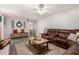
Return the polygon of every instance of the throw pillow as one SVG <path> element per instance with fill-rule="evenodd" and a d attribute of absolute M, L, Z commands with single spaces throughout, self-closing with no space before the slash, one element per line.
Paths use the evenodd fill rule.
<path fill-rule="evenodd" d="M 26 31 L 23 29 L 22 28 L 20 33 L 24 33 Z"/>
<path fill-rule="evenodd" d="M 78 35 L 72 33 L 71 32 L 68 38 L 68 39 L 76 42 Z"/>
<path fill-rule="evenodd" d="M 18 29 L 13 29 L 13 33 L 18 33 L 17 30 Z"/>
<path fill-rule="evenodd" d="M 77 38 L 77 42 L 79 45 L 79 38 Z"/>

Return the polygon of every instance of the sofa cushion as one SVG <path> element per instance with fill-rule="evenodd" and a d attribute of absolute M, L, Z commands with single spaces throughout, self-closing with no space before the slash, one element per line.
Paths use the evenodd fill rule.
<path fill-rule="evenodd" d="M 76 40 L 78 36 L 78 35 L 72 33 L 71 32 L 68 38 L 68 39 L 76 42 Z"/>
<path fill-rule="evenodd" d="M 59 37 L 68 38 L 68 37 L 71 32 L 71 30 L 64 29 L 60 29 L 59 33 Z"/>
<path fill-rule="evenodd" d="M 69 48 L 68 49 L 64 54 L 67 55 L 79 55 L 79 45 L 77 44 L 75 45 L 74 45 Z"/>
<path fill-rule="evenodd" d="M 64 33 L 59 33 L 59 37 L 62 37 L 67 39 L 69 35 L 70 34 Z"/>
<path fill-rule="evenodd" d="M 46 34 L 50 35 L 54 35 L 55 33 L 56 32 L 51 32 L 51 31 Z"/>
<path fill-rule="evenodd" d="M 63 33 L 59 33 L 59 37 L 65 37 L 65 34 Z"/>
<path fill-rule="evenodd" d="M 47 31 L 48 35 L 51 35 L 55 33 L 55 29 L 48 29 Z"/>
<path fill-rule="evenodd" d="M 75 34 L 78 32 L 79 32 L 79 29 L 74 29 L 72 32 Z"/>
<path fill-rule="evenodd" d="M 75 46 L 71 47 L 71 52 L 77 55 L 79 55 L 79 45 L 73 45 Z"/>
<path fill-rule="evenodd" d="M 63 54 L 66 55 L 73 55 L 73 53 L 69 51 L 67 51 Z"/>
<path fill-rule="evenodd" d="M 55 36 L 58 36 L 59 34 L 59 29 L 55 29 Z"/>
<path fill-rule="evenodd" d="M 70 47 L 76 44 L 77 43 L 71 40 L 68 40 L 68 47 Z"/>
<path fill-rule="evenodd" d="M 50 39 L 49 35 L 47 34 L 42 34 L 41 37 L 45 39 Z"/>
<path fill-rule="evenodd" d="M 67 45 L 67 40 L 64 38 L 63 38 L 58 37 L 54 38 L 55 43 L 64 44 L 62 45 Z"/>
<path fill-rule="evenodd" d="M 65 33 L 71 33 L 72 31 L 73 30 L 64 29 L 60 29 L 60 32 Z"/>

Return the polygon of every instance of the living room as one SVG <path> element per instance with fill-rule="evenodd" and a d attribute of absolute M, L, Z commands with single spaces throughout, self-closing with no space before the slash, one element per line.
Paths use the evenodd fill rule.
<path fill-rule="evenodd" d="M 1 19 L 0 19 L 2 23 L 1 22 L 0 24 L 2 24 L 2 26 L 0 26 L 0 28 L 3 28 L 0 31 L 1 35 L 1 39 L 0 44 L 1 42 L 0 47 L 1 45 L 0 55 L 79 55 L 79 44 L 78 46 L 79 40 L 79 31 L 78 33 L 79 29 L 79 22 L 78 24 L 79 20 L 78 21 L 79 17 L 79 4 L 0 4 L 1 15 Z"/>

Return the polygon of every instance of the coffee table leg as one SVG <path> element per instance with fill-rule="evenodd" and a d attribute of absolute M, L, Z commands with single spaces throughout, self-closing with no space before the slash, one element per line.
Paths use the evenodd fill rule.
<path fill-rule="evenodd" d="M 48 48 L 48 44 L 47 42 L 46 48 Z"/>
<path fill-rule="evenodd" d="M 39 49 L 41 49 L 40 46 L 41 45 L 38 45 Z"/>
<path fill-rule="evenodd" d="M 29 44 L 31 44 L 30 41 L 29 39 Z"/>

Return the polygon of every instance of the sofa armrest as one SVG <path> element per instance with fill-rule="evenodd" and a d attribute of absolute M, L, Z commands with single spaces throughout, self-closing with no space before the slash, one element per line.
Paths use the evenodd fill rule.
<path fill-rule="evenodd" d="M 40 35 L 49 35 L 47 33 L 43 33 Z"/>
<path fill-rule="evenodd" d="M 75 45 L 74 45 L 68 48 L 68 50 L 63 54 L 66 55 L 79 55 L 79 45 L 77 44 Z"/>
<path fill-rule="evenodd" d="M 51 38 L 50 37 L 47 33 L 43 33 L 42 35 L 41 33 L 41 37 L 47 39 Z"/>
<path fill-rule="evenodd" d="M 71 40 L 68 40 L 68 47 L 70 47 L 77 44 L 77 43 Z"/>

